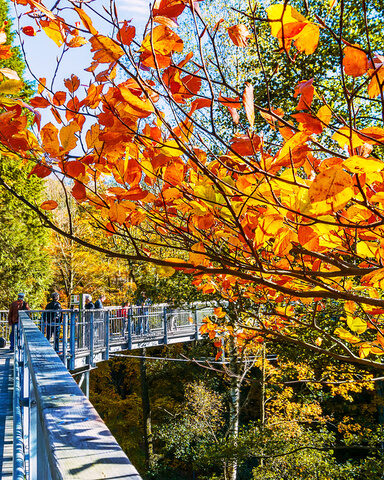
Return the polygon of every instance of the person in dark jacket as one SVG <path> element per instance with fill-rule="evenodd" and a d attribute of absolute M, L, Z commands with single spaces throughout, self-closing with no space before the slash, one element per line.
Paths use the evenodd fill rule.
<path fill-rule="evenodd" d="M 92 296 L 89 294 L 87 294 L 84 296 L 85 302 L 84 308 L 88 310 L 89 309 L 95 309 L 95 306 L 93 302 L 92 301 Z"/>
<path fill-rule="evenodd" d="M 52 301 L 47 304 L 45 308 L 46 312 L 43 313 L 43 319 L 46 325 L 46 337 L 49 341 L 51 338 L 54 334 L 54 347 L 55 351 L 59 351 L 59 342 L 60 336 L 62 315 L 61 311 L 62 309 L 61 305 L 59 301 L 59 293 L 55 292 L 51 294 Z"/>
<path fill-rule="evenodd" d="M 101 294 L 98 300 L 97 299 L 94 305 L 94 308 L 97 309 L 103 309 L 103 302 L 104 302 L 106 297 L 105 296 L 104 294 Z"/>
<path fill-rule="evenodd" d="M 25 301 L 25 297 L 24 293 L 19 293 L 17 300 L 11 303 L 8 315 L 8 323 L 11 327 L 11 332 L 9 337 L 10 343 L 10 350 L 13 351 L 14 349 L 14 334 L 15 326 L 19 320 L 19 310 L 30 310 L 29 304 Z"/>

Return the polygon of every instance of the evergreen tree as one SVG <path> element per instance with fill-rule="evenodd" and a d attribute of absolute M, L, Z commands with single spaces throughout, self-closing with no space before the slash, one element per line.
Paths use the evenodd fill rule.
<path fill-rule="evenodd" d="M 43 299 L 44 293 L 50 281 L 49 257 L 45 250 L 49 238 L 48 234 L 35 215 L 20 202 L 2 188 L 0 190 L 0 308 L 6 308 L 11 300 L 17 295 L 18 291 L 25 291 L 32 306 L 39 307 Z M 22 194 L 33 203 L 41 203 L 41 195 L 44 190 L 44 182 L 40 179 L 35 178 L 27 179 L 27 169 L 22 168 L 22 162 L 12 157 L 0 154 L 0 176 L 7 183 L 15 187 L 18 192 Z M 12 47 L 13 56 L 8 59 L 1 61 L 1 66 L 13 69 L 22 77 L 25 65 L 18 47 Z M 11 22 L 6 0 L 0 0 L 0 27 L 5 21 L 4 30 L 7 35 L 7 44 L 11 44 L 14 36 L 11 31 Z M 21 96 L 25 98 L 32 92 L 29 85 L 24 89 Z"/>

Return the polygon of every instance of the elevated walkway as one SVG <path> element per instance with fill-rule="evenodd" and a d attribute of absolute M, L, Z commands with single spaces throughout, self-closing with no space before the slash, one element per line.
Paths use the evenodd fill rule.
<path fill-rule="evenodd" d="M 13 465 L 13 386 L 13 368 L 14 354 L 7 349 L 1 349 L 0 352 L 0 476 L 1 480 L 12 479 Z"/>
<path fill-rule="evenodd" d="M 20 311 L 15 354 L 6 349 L 0 349 L 0 479 L 31 480 L 75 479 L 80 480 L 141 480 L 140 476 L 84 394 L 88 391 L 89 371 L 99 361 L 108 360 L 111 354 L 142 347 L 199 340 L 202 318 L 212 312 L 213 307 L 205 304 L 195 304 L 179 310 L 166 305 L 132 307 L 126 311 L 116 307 L 91 311 L 80 311 L 63 310 L 58 317 L 55 312 L 35 311 Z M 7 335 L 6 312 L 2 311 L 0 315 L 0 334 Z M 69 371 L 74 375 L 80 372 L 85 384 L 82 392 Z"/>

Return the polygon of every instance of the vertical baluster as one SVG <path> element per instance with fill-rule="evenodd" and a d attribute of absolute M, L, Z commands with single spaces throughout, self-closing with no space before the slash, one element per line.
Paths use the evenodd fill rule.
<path fill-rule="evenodd" d="M 76 313 L 75 311 L 71 311 L 70 318 L 70 363 L 70 367 L 69 365 L 70 370 L 74 370 L 75 369 L 75 365 L 76 343 Z"/>
<path fill-rule="evenodd" d="M 128 310 L 128 350 L 132 350 L 132 315 L 133 317 L 132 305 Z"/>
<path fill-rule="evenodd" d="M 109 358 L 110 338 L 110 327 L 109 312 L 108 310 L 103 312 L 104 313 L 105 333 L 105 360 L 108 360 Z"/>
<path fill-rule="evenodd" d="M 198 321 L 197 308 L 195 305 L 193 308 L 193 314 L 195 329 L 195 339 L 196 341 L 199 340 L 199 330 Z"/>
<path fill-rule="evenodd" d="M 163 318 L 164 344 L 168 344 L 168 333 L 167 316 L 167 308 L 165 305 L 163 308 Z"/>
<path fill-rule="evenodd" d="M 63 332 L 63 342 L 62 340 L 63 346 L 62 360 L 67 369 L 67 358 L 68 338 L 68 330 L 67 332 L 68 326 L 68 314 L 64 312 L 63 317 L 63 326 L 62 324 Z"/>
<path fill-rule="evenodd" d="M 89 364 L 94 367 L 94 317 L 93 312 L 90 312 L 89 319 L 89 330 L 90 328 L 89 337 L 89 359 L 90 357 Z"/>

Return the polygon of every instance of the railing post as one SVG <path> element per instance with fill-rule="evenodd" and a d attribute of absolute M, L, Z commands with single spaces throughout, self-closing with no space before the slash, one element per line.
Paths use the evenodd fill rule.
<path fill-rule="evenodd" d="M 94 317 L 93 312 L 90 312 L 89 319 L 89 323 L 90 333 L 89 337 L 90 341 L 89 350 L 90 351 L 89 355 L 90 359 L 89 362 L 91 366 L 94 366 Z"/>
<path fill-rule="evenodd" d="M 108 360 L 109 358 L 110 338 L 110 329 L 109 314 L 109 310 L 105 310 L 107 311 L 104 311 L 105 332 L 105 349 L 106 347 L 105 356 L 105 360 Z"/>
<path fill-rule="evenodd" d="M 75 311 L 71 311 L 70 318 L 70 358 L 69 367 L 70 371 L 75 369 L 75 364 L 76 342 L 76 315 Z"/>
<path fill-rule="evenodd" d="M 164 336 L 164 344 L 168 344 L 168 333 L 167 316 L 167 308 L 165 305 L 163 308 L 163 318 Z"/>
<path fill-rule="evenodd" d="M 193 314 L 195 329 L 195 340 L 197 341 L 199 338 L 199 329 L 198 322 L 197 309 L 195 305 L 193 308 Z"/>
<path fill-rule="evenodd" d="M 128 350 L 132 350 L 132 317 L 133 313 L 132 311 L 132 307 L 129 307 L 128 312 Z"/>
<path fill-rule="evenodd" d="M 63 347 L 62 360 L 65 366 L 67 367 L 67 358 L 68 338 L 68 314 L 64 312 L 63 317 L 63 326 L 62 324 L 63 330 Z"/>

